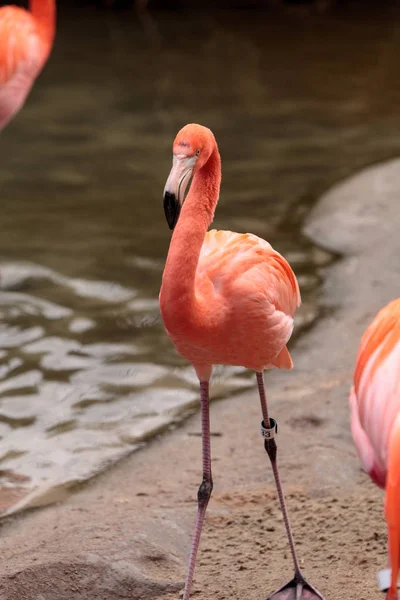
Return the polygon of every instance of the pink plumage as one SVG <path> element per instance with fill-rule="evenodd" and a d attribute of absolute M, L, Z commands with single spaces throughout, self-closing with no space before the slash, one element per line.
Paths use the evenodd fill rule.
<path fill-rule="evenodd" d="M 353 386 L 350 395 L 351 417 L 351 428 L 353 437 L 363 468 L 378 486 L 386 489 L 386 518 L 388 526 L 390 555 L 392 570 L 392 581 L 388 596 L 388 600 L 393 600 L 396 596 L 397 578 L 400 561 L 400 388 L 400 297 L 387 305 L 380 311 L 366 331 L 361 341 L 356 363 Z"/>
<path fill-rule="evenodd" d="M 161 307 L 168 332 L 178 351 L 195 365 L 203 364 L 210 365 L 219 364 L 243 366 L 258 371 L 275 367 L 291 369 L 293 363 L 285 346 L 292 333 L 296 308 L 301 302 L 297 281 L 287 261 L 265 241 L 254 235 L 212 230 L 207 232 L 201 249 L 195 277 L 195 287 L 197 302 L 196 313 L 187 315 L 177 310 L 176 301 L 171 308 L 164 303 L 163 289 L 161 295 Z"/>
<path fill-rule="evenodd" d="M 365 333 L 362 339 L 357 359 L 354 381 L 350 396 L 350 401 L 352 412 L 352 434 L 364 469 L 380 487 L 385 488 L 389 448 L 389 444 L 391 429 L 396 417 L 400 412 L 400 299 L 392 302 L 380 311 Z"/>
<path fill-rule="evenodd" d="M 14 6 L 7 6 L 0 8 L 0 130 L 4 128 L 12 118 L 22 107 L 29 93 L 36 78 L 42 69 L 48 57 L 53 43 L 55 28 L 55 0 L 31 0 L 30 4 L 31 12 Z"/>

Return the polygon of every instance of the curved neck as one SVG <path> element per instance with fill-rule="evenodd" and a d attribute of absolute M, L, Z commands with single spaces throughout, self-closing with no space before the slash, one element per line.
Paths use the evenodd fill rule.
<path fill-rule="evenodd" d="M 40 27 L 44 41 L 51 45 L 54 39 L 56 20 L 56 7 L 55 0 L 29 0 L 30 11 Z"/>
<path fill-rule="evenodd" d="M 195 299 L 195 278 L 200 253 L 208 227 L 212 223 L 219 196 L 221 177 L 221 163 L 217 144 L 207 163 L 194 175 L 190 190 L 182 208 L 180 216 L 172 237 L 163 277 L 163 286 L 169 287 L 168 291 L 178 303 L 189 307 L 191 299 Z"/>

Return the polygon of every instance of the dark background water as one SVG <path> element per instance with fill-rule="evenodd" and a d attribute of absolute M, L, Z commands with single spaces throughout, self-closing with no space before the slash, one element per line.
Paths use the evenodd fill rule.
<path fill-rule="evenodd" d="M 162 190 L 171 165 L 171 144 L 178 129 L 188 122 L 199 122 L 213 129 L 219 144 L 223 162 L 223 183 L 215 227 L 252 232 L 267 239 L 290 260 L 300 280 L 304 302 L 297 325 L 311 322 L 317 313 L 318 266 L 328 258 L 301 236 L 301 222 L 315 199 L 334 182 L 364 166 L 396 155 L 400 152 L 399 11 L 395 4 L 345 2 L 324 13 L 303 7 L 287 10 L 158 10 L 138 16 L 134 10 L 107 10 L 79 1 L 59 3 L 57 36 L 54 50 L 23 110 L 1 134 L 0 303 L 0 402 L 1 470 L 3 484 L 55 485 L 87 478 L 175 420 L 182 410 L 197 404 L 197 385 L 191 369 L 174 352 L 159 321 L 157 297 L 170 236 L 162 210 Z M 230 393 L 249 384 L 249 379 L 239 370 L 219 371 L 213 396 Z"/>

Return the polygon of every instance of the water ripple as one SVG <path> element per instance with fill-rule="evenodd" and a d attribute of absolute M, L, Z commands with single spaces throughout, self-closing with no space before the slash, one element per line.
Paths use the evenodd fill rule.
<path fill-rule="evenodd" d="M 170 347 L 161 364 L 146 360 L 149 336 L 166 342 L 160 318 L 157 299 L 140 295 L 134 290 L 112 282 L 90 281 L 62 276 L 53 270 L 31 263 L 13 263 L 0 264 L 2 274 L 0 343 L 2 348 L 0 359 L 0 434 L 2 445 L 0 484 L 16 486 L 23 491 L 23 500 L 12 510 L 49 501 L 76 482 L 85 480 L 162 430 L 198 404 L 198 388 L 193 370 L 177 363 Z M 239 371 L 227 370 L 216 378 L 215 395 L 248 385 L 248 380 L 239 377 Z"/>

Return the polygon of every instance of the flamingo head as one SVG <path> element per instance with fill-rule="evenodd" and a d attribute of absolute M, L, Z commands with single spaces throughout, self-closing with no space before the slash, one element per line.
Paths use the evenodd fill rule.
<path fill-rule="evenodd" d="M 189 124 L 184 127 L 178 132 L 173 145 L 173 165 L 164 189 L 164 209 L 167 221 L 171 231 L 175 227 L 178 220 L 181 208 L 185 198 L 185 193 L 191 177 L 207 163 L 215 147 L 215 139 L 213 133 L 207 128 L 203 126 L 195 124 Z"/>

